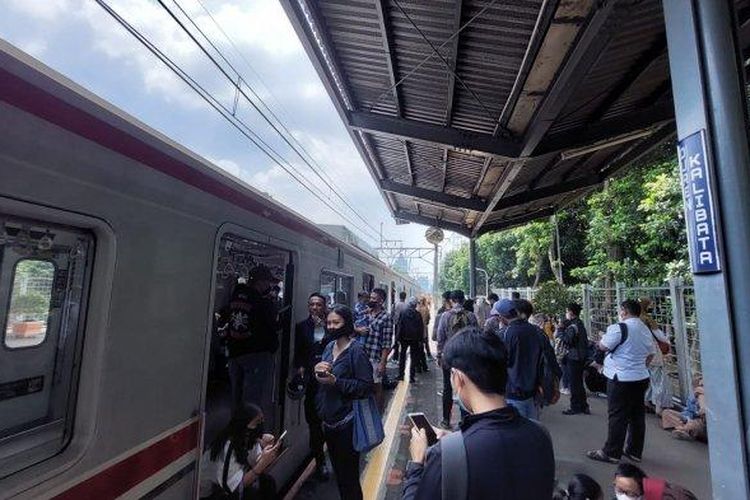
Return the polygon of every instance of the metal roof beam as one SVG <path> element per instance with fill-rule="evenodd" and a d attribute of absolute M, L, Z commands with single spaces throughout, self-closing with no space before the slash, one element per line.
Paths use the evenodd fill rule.
<path fill-rule="evenodd" d="M 565 105 L 572 91 L 587 74 L 589 69 L 601 55 L 613 34 L 614 29 L 604 29 L 608 19 L 615 7 L 616 1 L 610 0 L 593 6 L 594 11 L 586 24 L 579 33 L 566 59 L 540 105 L 526 129 L 522 147 L 518 156 L 522 158 L 531 156 L 550 128 Z M 499 201 L 513 182 L 523 166 L 523 162 L 516 162 L 505 174 L 489 206 L 491 207 Z M 487 209 L 479 218 L 473 229 L 473 234 L 477 235 L 489 216 L 491 208 Z"/>
<path fill-rule="evenodd" d="M 365 112 L 349 112 L 347 125 L 351 129 L 360 130 L 368 133 L 386 135 L 408 140 L 424 142 L 481 155 L 508 157 L 517 157 L 521 148 L 519 141 L 496 137 L 488 134 L 477 133 L 444 126 L 434 125 L 418 121 Z"/>
<path fill-rule="evenodd" d="M 522 192 L 502 199 L 494 206 L 493 211 L 505 209 L 559 195 L 585 188 L 594 186 L 602 182 L 602 176 L 594 175 L 545 187 Z"/>
<path fill-rule="evenodd" d="M 480 198 L 466 198 L 441 192 L 409 185 L 398 183 L 384 178 L 380 183 L 380 187 L 383 191 L 409 196 L 430 202 L 434 202 L 452 208 L 462 208 L 470 210 L 483 211 L 486 207 L 486 201 Z"/>
<path fill-rule="evenodd" d="M 470 233 L 469 229 L 462 225 L 434 218 L 403 211 L 394 212 L 394 218 L 425 225 L 438 227 L 447 230 L 451 231 L 464 236 L 469 237 Z"/>
<path fill-rule="evenodd" d="M 446 112 L 445 125 L 450 126 L 451 125 L 454 102 L 454 98 L 456 83 L 455 73 L 457 65 L 457 61 L 458 49 L 460 41 L 460 34 L 457 34 L 454 41 L 451 53 L 448 59 L 449 64 L 450 64 L 448 91 L 446 102 Z M 456 4 L 454 20 L 454 32 L 459 32 L 461 24 L 462 10 L 463 4 L 462 0 L 456 0 Z"/>
<path fill-rule="evenodd" d="M 483 226 L 478 234 L 485 234 L 490 232 L 509 229 L 544 217 L 548 217 L 555 214 L 557 209 L 553 206 L 550 206 L 542 209 L 520 215 L 503 221 L 485 225 Z"/>
<path fill-rule="evenodd" d="M 569 150 L 581 148 L 629 134 L 645 130 L 668 121 L 674 120 L 674 108 L 672 102 L 666 102 L 654 107 L 650 107 L 641 111 L 623 116 L 592 123 L 573 129 L 553 135 L 539 144 L 534 152 L 535 156 L 563 150 Z"/>
<path fill-rule="evenodd" d="M 615 103 L 633 87 L 641 76 L 658 60 L 666 54 L 666 34 L 660 34 L 651 46 L 643 53 L 623 76 L 617 84 L 607 95 L 588 118 L 589 122 L 596 122 L 600 120 Z"/>

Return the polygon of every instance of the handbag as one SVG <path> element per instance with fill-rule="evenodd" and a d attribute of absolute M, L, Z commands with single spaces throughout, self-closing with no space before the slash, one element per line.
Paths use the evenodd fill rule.
<path fill-rule="evenodd" d="M 362 453 L 366 453 L 380 444 L 384 438 L 384 431 L 380 414 L 374 397 L 372 396 L 362 399 L 356 399 L 352 401 L 353 411 L 353 446 L 355 451 Z"/>
<path fill-rule="evenodd" d="M 667 355 L 671 352 L 671 347 L 669 343 L 661 340 L 651 331 L 653 337 L 657 343 L 657 344 L 662 355 Z"/>

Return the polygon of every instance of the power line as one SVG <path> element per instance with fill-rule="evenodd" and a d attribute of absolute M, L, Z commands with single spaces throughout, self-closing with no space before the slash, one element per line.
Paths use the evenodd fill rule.
<path fill-rule="evenodd" d="M 187 27 L 162 0 L 157 0 L 162 7 L 192 40 L 234 87 L 253 107 L 282 139 L 316 175 L 352 212 L 355 216 L 361 220 L 364 224 L 377 233 L 377 229 L 372 226 L 339 192 L 333 184 L 326 181 L 310 162 L 279 128 L 242 89 L 227 72 L 221 64 L 216 60 Z M 238 76 L 241 79 L 241 75 L 223 55 L 219 49 L 211 42 L 205 34 L 175 0 L 172 1 L 188 19 L 209 42 L 211 46 Z"/>
<path fill-rule="evenodd" d="M 249 140 L 262 152 L 326 206 L 373 241 L 378 241 L 359 225 L 328 203 L 326 199 L 312 189 L 307 183 L 303 182 L 304 176 L 298 170 L 254 132 L 248 125 L 232 114 L 232 112 L 195 80 L 168 56 L 164 53 L 134 27 L 123 18 L 103 0 L 95 0 L 101 7 L 122 26 L 212 107 L 233 126 Z"/>

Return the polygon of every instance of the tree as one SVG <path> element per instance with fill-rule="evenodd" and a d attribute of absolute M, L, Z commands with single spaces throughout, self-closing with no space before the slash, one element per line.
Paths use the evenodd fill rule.
<path fill-rule="evenodd" d="M 508 287 L 524 286 L 526 282 L 518 278 L 514 274 L 516 263 L 516 253 L 514 249 L 517 243 L 517 238 L 511 230 L 486 234 L 477 240 L 477 259 L 479 266 L 487 271 L 491 286 Z"/>
<path fill-rule="evenodd" d="M 447 252 L 444 258 L 441 266 L 439 284 L 442 291 L 459 289 L 464 290 L 468 290 L 469 274 L 469 265 L 468 244 L 463 244 L 458 248 Z"/>

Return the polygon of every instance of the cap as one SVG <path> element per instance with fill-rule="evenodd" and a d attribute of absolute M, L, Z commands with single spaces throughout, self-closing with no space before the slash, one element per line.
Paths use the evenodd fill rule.
<path fill-rule="evenodd" d="M 493 309 L 499 315 L 505 318 L 513 318 L 517 316 L 517 311 L 515 305 L 513 301 L 508 299 L 502 299 L 494 304 Z"/>

